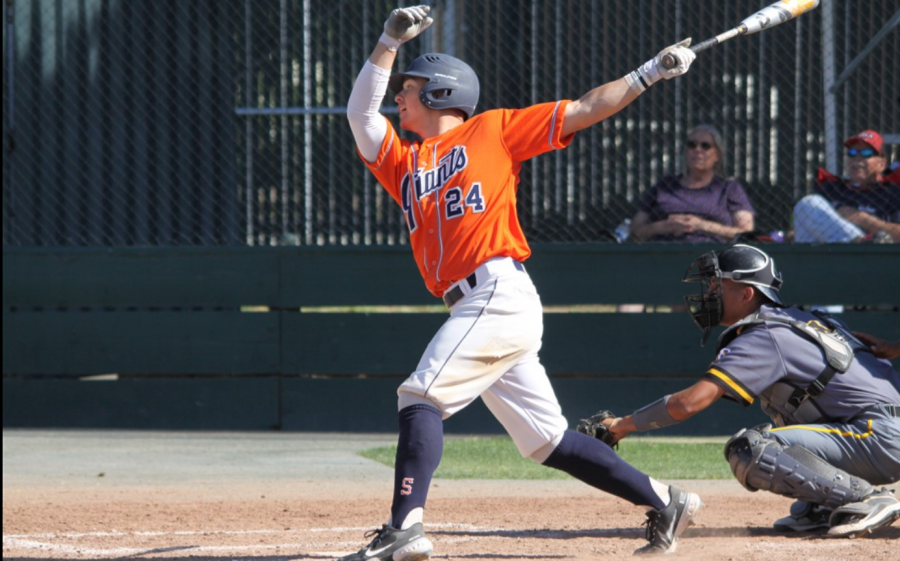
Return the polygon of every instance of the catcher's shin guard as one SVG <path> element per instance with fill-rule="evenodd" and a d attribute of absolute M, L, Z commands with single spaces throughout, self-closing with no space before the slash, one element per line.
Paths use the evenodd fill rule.
<path fill-rule="evenodd" d="M 763 490 L 817 504 L 833 509 L 844 504 L 858 501 L 871 492 L 872 488 L 868 482 L 831 465 L 801 446 L 793 445 L 786 447 L 756 429 L 747 429 L 739 432 L 726 443 L 725 456 L 737 480 L 749 491 Z"/>

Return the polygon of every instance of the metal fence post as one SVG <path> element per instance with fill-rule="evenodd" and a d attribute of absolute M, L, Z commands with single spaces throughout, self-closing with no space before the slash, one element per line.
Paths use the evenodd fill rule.
<path fill-rule="evenodd" d="M 245 120 L 245 157 L 246 161 L 245 196 L 246 242 L 249 247 L 255 245 L 254 236 L 253 207 L 254 190 L 253 183 L 253 146 L 254 125 L 252 117 L 248 116 Z M 245 14 L 245 97 L 245 107 L 250 108 L 253 102 L 252 89 L 252 0 L 245 0 L 244 10 Z"/>
<path fill-rule="evenodd" d="M 280 193 L 281 205 L 281 237 L 279 244 L 285 243 L 287 239 L 290 213 L 289 200 L 290 150 L 289 119 L 287 115 L 283 113 L 280 118 L 281 128 L 281 189 Z M 280 103 L 281 108 L 289 107 L 288 87 L 289 57 L 287 43 L 287 0 L 281 0 L 279 8 L 280 12 L 279 23 L 279 56 L 280 66 L 279 79 Z"/>
<path fill-rule="evenodd" d="M 309 111 L 304 116 L 304 225 L 305 243 L 309 245 L 313 244 L 313 179 L 312 170 L 313 166 L 312 157 L 312 116 Z M 304 107 L 308 109 L 312 107 L 312 89 L 311 52 L 310 7 L 310 0 L 304 0 L 303 5 L 303 81 L 304 85 L 303 98 Z"/>
<path fill-rule="evenodd" d="M 822 46 L 824 89 L 824 120 L 825 124 L 824 133 L 826 167 L 830 170 L 838 170 L 837 116 L 836 97 L 832 89 L 835 79 L 835 67 L 836 61 L 834 49 L 834 0 L 823 0 L 821 7 L 823 24 L 822 37 Z"/>
<path fill-rule="evenodd" d="M 10 221 L 15 215 L 14 183 L 15 175 L 15 158 L 13 154 L 15 146 L 15 35 L 14 0 L 7 0 L 5 13 L 7 20 L 7 85 L 7 136 L 4 140 L 4 160 L 8 160 L 5 167 L 3 206 L 3 241 L 4 247 L 10 240 L 8 238 Z"/>

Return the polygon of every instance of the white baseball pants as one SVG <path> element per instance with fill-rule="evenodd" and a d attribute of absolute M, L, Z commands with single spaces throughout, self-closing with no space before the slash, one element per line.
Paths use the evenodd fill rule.
<path fill-rule="evenodd" d="M 509 258 L 495 258 L 476 268 L 477 284 L 471 289 L 465 279 L 458 284 L 466 295 L 451 308 L 449 318 L 432 339 L 414 372 L 398 389 L 400 409 L 423 398 L 435 405 L 446 419 L 467 406 L 479 396 L 509 434 L 523 457 L 527 457 L 560 436 L 568 427 L 546 372 L 539 359 L 543 326 L 541 301 L 529 276 Z"/>

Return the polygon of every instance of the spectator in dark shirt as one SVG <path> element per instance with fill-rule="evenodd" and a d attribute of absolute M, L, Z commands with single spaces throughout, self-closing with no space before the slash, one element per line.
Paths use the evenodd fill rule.
<path fill-rule="evenodd" d="M 755 212 L 742 185 L 737 180 L 724 178 L 725 156 L 721 134 L 712 125 L 699 125 L 689 132 L 684 153 L 685 171 L 682 175 L 664 177 L 645 194 L 631 225 L 631 241 L 671 241 L 695 243 L 706 242 L 722 243 L 740 234 L 753 231 Z"/>
<path fill-rule="evenodd" d="M 846 149 L 846 177 L 840 178 L 823 169 L 819 170 L 816 192 L 801 199 L 794 208 L 795 241 L 801 243 L 819 242 L 838 243 L 872 241 L 882 243 L 900 243 L 900 170 L 894 170 L 889 176 L 882 176 L 887 168 L 887 159 L 883 150 L 883 139 L 877 131 L 866 130 L 848 138 L 844 143 Z"/>

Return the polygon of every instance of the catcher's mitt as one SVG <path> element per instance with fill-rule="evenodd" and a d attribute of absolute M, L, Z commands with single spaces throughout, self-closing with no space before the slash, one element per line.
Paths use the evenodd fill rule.
<path fill-rule="evenodd" d="M 615 418 L 618 416 L 609 410 L 602 410 L 587 419 L 582 419 L 576 428 L 576 431 L 598 439 L 611 447 L 618 446 L 613 435 L 609 430 L 601 421 L 610 418 Z"/>

